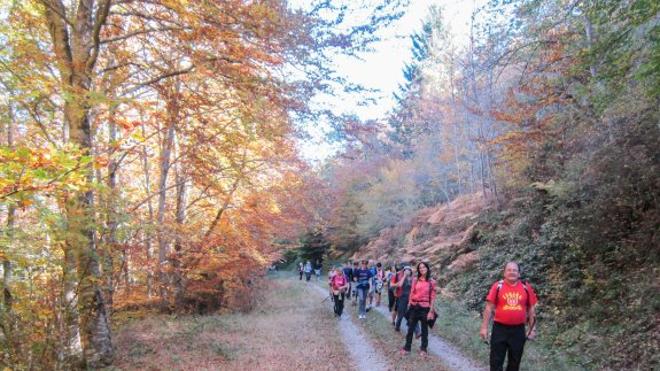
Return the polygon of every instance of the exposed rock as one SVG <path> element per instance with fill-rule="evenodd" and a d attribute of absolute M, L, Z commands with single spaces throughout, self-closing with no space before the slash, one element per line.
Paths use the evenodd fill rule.
<path fill-rule="evenodd" d="M 446 269 L 453 274 L 460 273 L 465 271 L 472 267 L 479 259 L 479 255 L 477 251 L 473 251 L 466 254 L 459 255 Z"/>

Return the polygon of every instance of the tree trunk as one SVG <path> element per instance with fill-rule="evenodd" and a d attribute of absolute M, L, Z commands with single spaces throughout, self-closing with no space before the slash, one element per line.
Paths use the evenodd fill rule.
<path fill-rule="evenodd" d="M 153 257 L 152 236 L 151 229 L 154 224 L 154 211 L 151 199 L 149 196 L 147 202 L 149 223 L 148 227 L 145 231 L 145 241 L 147 265 L 147 295 L 150 299 L 154 294 L 153 285 L 153 266 L 152 261 Z M 146 145 L 143 145 L 141 149 L 141 155 L 145 181 L 145 193 L 148 197 L 151 193 L 151 187 L 149 163 L 146 149 Z M 146 132 L 145 125 L 141 124 L 142 135 L 146 138 Z"/>
<path fill-rule="evenodd" d="M 66 201 L 67 236 L 64 248 L 65 261 L 63 269 L 67 327 L 67 338 L 65 342 L 67 357 L 74 365 L 84 367 L 100 367 L 112 363 L 111 333 L 106 308 L 104 294 L 99 284 L 101 278 L 94 223 L 94 194 L 90 187 L 74 194 Z M 59 72 L 63 93 L 68 97 L 64 104 L 64 126 L 69 129 L 70 141 L 79 147 L 84 157 L 92 154 L 93 134 L 89 115 L 92 107 L 88 99 L 92 84 L 92 76 L 100 48 L 100 33 L 109 13 L 110 0 L 81 0 L 75 4 L 65 4 L 60 0 L 41 0 L 44 6 L 44 15 L 50 32 L 54 56 Z M 82 169 L 91 184 L 94 174 L 91 162 Z M 83 352 L 82 362 L 78 362 L 81 339 Z M 75 282 L 76 268 L 78 281 L 77 291 Z M 74 310 L 77 299 L 79 313 Z M 72 24 L 69 19 L 76 19 Z"/>
<path fill-rule="evenodd" d="M 168 305 L 169 297 L 168 293 L 167 270 L 167 265 L 170 253 L 167 239 L 165 235 L 164 221 L 166 202 L 167 180 L 170 167 L 170 158 L 174 143 L 175 131 L 175 125 L 178 119 L 178 104 L 175 96 L 168 94 L 167 101 L 168 120 L 167 125 L 167 133 L 162 145 L 161 154 L 159 189 L 159 196 L 157 216 L 157 224 L 159 229 L 158 238 L 159 249 L 158 270 L 160 296 L 163 309 Z"/>
<path fill-rule="evenodd" d="M 174 292 L 174 299 L 176 309 L 182 309 L 184 302 L 184 284 L 183 275 L 181 271 L 181 260 L 180 262 L 183 241 L 182 240 L 183 227 L 185 223 L 186 211 L 186 178 L 183 172 L 182 166 L 179 162 L 176 167 L 176 190 L 177 194 L 176 199 L 176 222 L 178 229 L 175 240 L 174 247 L 174 254 L 172 260 L 172 266 L 173 270 L 172 280 Z"/>
<path fill-rule="evenodd" d="M 12 278 L 13 268 L 11 262 L 7 256 L 4 256 L 2 260 L 3 272 L 3 277 L 2 288 L 3 292 L 2 297 L 5 314 L 9 314 L 12 310 L 13 300 L 11 287 L 12 285 Z M 8 207 L 7 224 L 6 223 L 8 241 L 12 241 L 15 224 L 16 208 L 14 204 L 10 203 Z M 14 132 L 13 128 L 14 124 L 14 120 L 13 109 L 10 102 L 8 106 L 9 119 L 7 125 L 7 147 L 14 150 Z"/>
<path fill-rule="evenodd" d="M 3 330 L 7 345 L 10 349 L 5 353 L 9 355 L 7 360 L 11 365 L 13 356 L 18 353 L 20 344 L 18 344 L 14 335 L 16 331 L 16 324 L 13 311 L 13 306 L 14 298 L 12 290 L 13 280 L 13 266 L 9 256 L 3 256 L 2 261 L 3 272 L 2 281 L 2 301 L 0 321 L 3 326 Z M 8 206 L 6 229 L 6 236 L 8 241 L 13 242 L 16 214 L 16 206 L 10 202 Z M 11 102 L 8 107 L 7 142 L 8 148 L 13 149 L 15 144 L 13 135 L 14 117 Z"/>
<path fill-rule="evenodd" d="M 78 303 L 78 298 L 77 259 L 76 255 L 71 247 L 72 243 L 68 238 L 65 244 L 64 252 L 63 271 L 63 296 L 62 301 L 63 309 L 64 329 L 60 359 L 65 365 L 69 365 L 80 368 L 84 367 L 83 350 L 80 329 L 80 319 Z M 64 210 L 69 210 L 66 206 Z M 71 229 L 69 224 L 69 230 Z"/>
<path fill-rule="evenodd" d="M 104 273 L 106 276 L 106 287 L 108 316 L 111 316 L 113 301 L 114 288 L 115 284 L 113 279 L 114 269 L 113 253 L 117 246 L 117 230 L 118 226 L 117 213 L 117 182 L 118 162 L 111 152 L 107 168 L 108 174 L 107 185 L 109 190 L 108 194 L 107 209 L 107 218 L 108 232 L 106 244 L 106 250 L 103 255 L 104 259 Z M 108 123 L 109 137 L 110 143 L 116 142 L 117 138 L 117 128 L 112 116 L 112 112 L 110 112 L 110 119 Z"/>

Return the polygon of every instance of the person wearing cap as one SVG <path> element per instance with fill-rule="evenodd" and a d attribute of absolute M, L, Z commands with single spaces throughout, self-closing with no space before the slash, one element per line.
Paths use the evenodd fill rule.
<path fill-rule="evenodd" d="M 401 323 L 407 312 L 410 292 L 411 287 L 412 283 L 412 268 L 409 266 L 405 266 L 403 269 L 403 275 L 393 286 L 397 288 L 398 292 L 397 305 L 397 313 L 395 325 L 395 331 L 400 332 Z"/>

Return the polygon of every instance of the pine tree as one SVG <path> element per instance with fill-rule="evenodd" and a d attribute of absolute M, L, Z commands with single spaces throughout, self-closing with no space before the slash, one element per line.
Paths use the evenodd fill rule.
<path fill-rule="evenodd" d="M 423 66 L 430 56 L 430 49 L 433 32 L 433 28 L 430 21 L 425 21 L 421 31 L 417 32 L 410 36 L 411 42 L 412 62 L 406 63 L 403 69 L 404 82 L 400 84 L 398 91 L 394 95 L 397 105 L 389 119 L 389 124 L 393 130 L 390 135 L 390 140 L 396 144 L 400 149 L 401 153 L 404 158 L 409 158 L 412 154 L 411 146 L 414 136 L 424 130 L 423 125 L 416 125 L 414 112 L 416 103 L 422 96 Z"/>

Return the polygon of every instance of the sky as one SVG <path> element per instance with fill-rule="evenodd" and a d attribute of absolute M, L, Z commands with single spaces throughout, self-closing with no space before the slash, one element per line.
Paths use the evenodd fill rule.
<path fill-rule="evenodd" d="M 485 0 L 411 0 L 404 16 L 387 29 L 380 31 L 382 41 L 373 45 L 374 51 L 361 56 L 363 60 L 347 59 L 336 60 L 336 70 L 353 82 L 361 84 L 368 88 L 374 88 L 380 90 L 376 104 L 368 106 L 358 106 L 354 100 L 339 97 L 322 102 L 337 112 L 357 114 L 362 120 L 378 120 L 384 118 L 394 105 L 393 94 L 404 80 L 402 72 L 404 65 L 412 60 L 410 34 L 420 30 L 431 6 L 436 5 L 442 8 L 445 21 L 458 47 L 466 45 L 468 39 L 471 15 L 474 9 L 483 4 Z M 328 142 L 325 137 L 327 127 L 321 123 L 307 128 L 312 138 L 298 143 L 303 158 L 313 164 L 318 164 L 341 148 L 341 144 Z"/>

